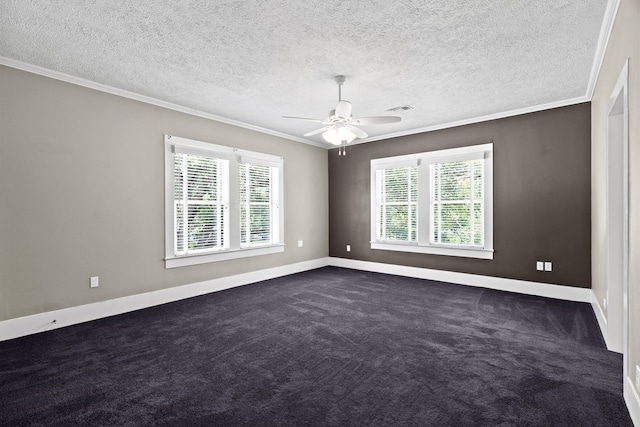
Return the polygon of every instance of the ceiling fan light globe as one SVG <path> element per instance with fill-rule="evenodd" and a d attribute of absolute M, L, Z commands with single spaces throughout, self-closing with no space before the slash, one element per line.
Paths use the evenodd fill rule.
<path fill-rule="evenodd" d="M 337 125 L 323 133 L 322 135 L 325 140 L 326 141 L 334 145 L 348 144 L 358 137 L 350 130 L 346 126 L 342 125 Z"/>
<path fill-rule="evenodd" d="M 332 128 L 327 131 L 323 133 L 322 134 L 324 140 L 331 144 L 335 145 L 339 145 L 341 144 L 341 140 L 339 139 L 337 130 L 334 128 Z"/>
<path fill-rule="evenodd" d="M 355 134 L 349 130 L 349 129 L 344 126 L 339 126 L 337 130 L 337 135 L 339 140 L 341 141 L 348 140 L 350 137 L 352 141 L 355 137 Z"/>

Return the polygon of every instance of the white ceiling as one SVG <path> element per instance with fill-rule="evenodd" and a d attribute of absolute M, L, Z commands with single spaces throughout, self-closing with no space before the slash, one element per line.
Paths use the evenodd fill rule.
<path fill-rule="evenodd" d="M 287 0 L 219 1 L 197 0 L 178 2 L 109 0 L 2 0 L 0 8 L 0 63 L 31 65 L 196 110 L 235 123 L 314 144 L 322 143 L 321 135 L 303 139 L 301 135 L 318 127 L 315 123 L 285 119 L 280 116 L 326 117 L 337 102 L 337 86 L 332 78 L 339 73 L 347 76 L 342 97 L 352 102 L 354 116 L 402 115 L 401 123 L 361 127 L 375 140 L 474 120 L 588 100 L 594 71 L 599 63 L 599 45 L 606 36 L 607 0 L 475 0 L 463 1 L 441 0 Z M 385 110 L 409 104 L 414 109 L 392 113 Z"/>

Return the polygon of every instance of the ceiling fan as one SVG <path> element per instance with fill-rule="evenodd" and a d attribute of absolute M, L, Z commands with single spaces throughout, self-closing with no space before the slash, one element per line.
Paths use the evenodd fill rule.
<path fill-rule="evenodd" d="M 346 80 L 345 75 L 338 75 L 333 78 L 338 85 L 338 103 L 335 109 L 331 110 L 327 119 L 319 119 L 299 117 L 283 116 L 283 118 L 303 120 L 321 123 L 326 126 L 309 132 L 302 136 L 310 136 L 322 133 L 323 138 L 328 142 L 334 145 L 342 145 L 342 151 L 338 154 L 344 154 L 344 146 L 357 138 L 365 138 L 369 135 L 357 126 L 360 125 L 372 125 L 393 123 L 401 121 L 401 117 L 397 116 L 381 116 L 357 118 L 352 118 L 352 104 L 348 101 L 342 100 L 341 89 Z"/>

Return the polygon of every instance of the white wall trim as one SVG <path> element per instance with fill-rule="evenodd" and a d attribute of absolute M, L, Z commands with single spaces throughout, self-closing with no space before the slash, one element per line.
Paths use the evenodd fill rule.
<path fill-rule="evenodd" d="M 630 377 L 626 377 L 624 381 L 623 391 L 624 399 L 631 417 L 632 421 L 635 426 L 640 426 L 640 397 L 633 384 Z"/>
<path fill-rule="evenodd" d="M 278 137 L 303 143 L 326 149 L 327 145 L 322 143 L 300 137 L 294 136 L 235 120 L 169 102 L 106 85 L 75 76 L 19 61 L 6 57 L 0 56 L 0 64 L 13 68 L 62 81 L 95 90 L 115 95 L 152 105 L 157 106 L 203 118 L 212 120 L 247 129 Z"/>
<path fill-rule="evenodd" d="M 115 95 L 157 106 L 184 113 L 232 125 L 251 130 L 329 150 L 337 147 L 336 146 L 297 136 L 287 134 L 219 116 L 176 104 L 99 83 L 42 67 L 0 56 L 0 65 L 6 66 L 39 75 Z M 505 118 L 587 102 L 591 101 L 591 96 L 583 96 L 574 98 L 512 110 L 450 122 L 442 123 L 416 129 L 362 139 L 357 139 L 349 145 L 353 145 L 434 131 Z M 587 90 L 587 94 L 594 92 Z"/>
<path fill-rule="evenodd" d="M 608 350 L 611 350 L 608 338 L 608 332 L 607 319 L 597 298 L 595 293 L 591 292 L 591 302 L 592 308 L 596 317 L 600 330 L 604 339 Z"/>
<path fill-rule="evenodd" d="M 603 334 L 606 330 L 606 320 L 591 290 L 589 289 L 472 274 L 347 259 L 332 257 L 328 257 L 220 278 L 134 295 L 11 319 L 0 321 L 0 341 L 11 339 L 137 310 L 236 287 L 330 265 L 339 267 L 411 277 L 526 294 L 572 301 L 591 303 Z"/>
<path fill-rule="evenodd" d="M 478 287 L 519 293 L 579 302 L 592 302 L 592 289 L 581 288 L 511 279 L 472 274 L 405 266 L 331 257 L 329 257 L 329 265 L 334 266 L 417 278 L 440 281 Z"/>
<path fill-rule="evenodd" d="M 502 278 L 372 262 L 331 257 L 327 257 L 215 279 L 124 297 L 2 321 L 0 321 L 0 341 L 8 340 L 129 312 L 249 284 L 323 267 L 329 265 L 334 266 L 452 283 L 580 302 L 591 302 L 601 330 L 606 341 L 606 319 L 593 292 L 588 289 Z M 624 379 L 624 398 L 634 424 L 640 426 L 640 399 L 629 377 Z"/>
<path fill-rule="evenodd" d="M 421 128 L 404 131 L 361 139 L 355 140 L 348 145 L 354 145 L 393 138 L 435 131 L 495 120 L 506 118 L 563 107 L 589 102 L 591 98 L 584 96 L 544 104 L 536 105 L 519 109 L 505 111 L 478 117 L 474 117 L 453 122 L 437 124 Z M 329 149 L 338 148 L 332 145 Z"/>
<path fill-rule="evenodd" d="M 606 7 L 596 49 L 585 96 L 590 100 L 592 99 L 596 84 L 604 59 L 605 54 L 613 28 L 614 23 L 621 0 L 609 0 Z"/>
<path fill-rule="evenodd" d="M 312 260 L 210 280 L 139 294 L 73 307 L 36 314 L 7 320 L 0 322 L 0 341 L 11 339 L 85 322 L 159 305 L 253 283 L 322 267 L 328 265 L 328 258 L 320 258 Z"/>

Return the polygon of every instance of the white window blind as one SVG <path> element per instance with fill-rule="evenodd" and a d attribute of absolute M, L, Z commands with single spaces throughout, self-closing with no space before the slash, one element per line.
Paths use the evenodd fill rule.
<path fill-rule="evenodd" d="M 250 246 L 256 244 L 267 244 L 272 242 L 272 192 L 272 168 L 269 166 L 257 165 L 249 163 L 240 163 L 239 168 L 240 219 L 241 223 L 241 244 L 244 246 Z"/>
<path fill-rule="evenodd" d="M 392 240 L 410 242 L 417 242 L 417 166 L 405 166 L 377 170 L 377 176 L 379 193 L 377 199 L 377 211 L 378 240 Z"/>
<path fill-rule="evenodd" d="M 226 217 L 228 202 L 228 161 L 206 156 L 180 153 L 174 153 L 174 206 L 175 230 L 174 239 L 176 255 L 194 254 L 205 251 L 218 250 L 226 247 L 225 235 Z"/>
<path fill-rule="evenodd" d="M 483 202 L 483 160 L 470 160 L 431 164 L 432 193 L 431 204 L 432 219 L 431 224 L 431 242 L 438 244 L 468 245 L 482 247 L 484 243 L 483 220 L 484 215 Z"/>

